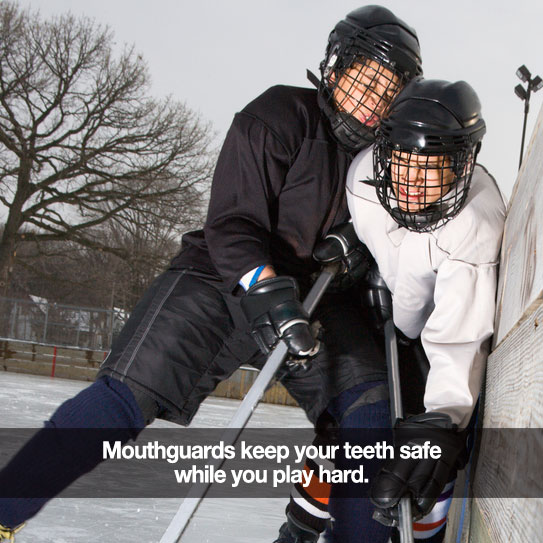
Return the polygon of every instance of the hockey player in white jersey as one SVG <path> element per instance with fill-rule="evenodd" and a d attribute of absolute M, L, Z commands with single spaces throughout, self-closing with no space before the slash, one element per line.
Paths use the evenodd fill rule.
<path fill-rule="evenodd" d="M 480 391 L 489 339 L 493 331 L 498 258 L 504 222 L 504 203 L 495 181 L 482 166 L 474 164 L 485 129 L 475 92 L 464 82 L 450 83 L 443 81 L 417 79 L 405 89 L 382 124 L 377 145 L 358 154 L 348 173 L 347 196 L 355 231 L 376 259 L 380 272 L 393 295 L 394 324 L 409 338 L 420 336 L 431 366 L 425 393 L 425 407 L 428 412 L 440 412 L 461 428 L 467 424 Z"/>
<path fill-rule="evenodd" d="M 409 429 L 407 437 L 411 443 L 427 431 L 435 428 L 448 430 L 434 436 L 443 454 L 436 460 L 389 460 L 373 483 L 372 498 L 382 522 L 390 524 L 401 496 L 411 495 L 415 517 L 420 518 L 429 513 L 447 484 L 454 476 L 464 440 L 461 430 L 468 425 L 480 391 L 494 320 L 498 259 L 505 215 L 504 202 L 495 181 L 476 160 L 485 128 L 476 94 L 468 84 L 417 78 L 404 89 L 382 122 L 376 145 L 358 154 L 348 172 L 347 197 L 354 227 L 359 238 L 370 250 L 393 297 L 393 316 L 396 327 L 409 338 L 420 338 L 430 365 L 424 396 L 425 413 L 409 417 L 395 427 L 395 446 L 400 447 L 405 441 L 404 430 Z M 421 538 L 427 526 L 428 536 L 435 532 L 436 523 L 445 522 L 446 508 L 441 500 L 436 508 L 437 513 L 418 525 Z"/>
<path fill-rule="evenodd" d="M 477 95 L 467 83 L 417 79 L 410 82 L 391 105 L 381 123 L 375 145 L 359 152 L 348 172 L 347 197 L 353 224 L 336 227 L 315 250 L 314 257 L 321 262 L 342 261 L 348 269 L 348 260 L 361 240 L 372 254 L 393 297 L 393 316 L 396 327 L 408 338 L 415 339 L 413 347 L 421 344 L 430 367 L 426 384 L 414 382 L 410 374 L 411 397 L 418 387 L 425 402 L 393 430 L 395 447 L 427 437 L 429 433 L 442 452 L 440 459 L 410 460 L 389 460 L 374 479 L 371 494 L 376 517 L 385 525 L 393 525 L 401 496 L 410 495 L 413 502 L 415 540 L 436 543 L 442 542 L 456 473 L 465 449 L 466 429 L 479 394 L 494 320 L 498 258 L 505 216 L 504 202 L 494 179 L 475 161 L 486 129 Z M 336 520 L 331 536 L 334 543 L 385 543 L 389 534 L 368 522 L 369 499 L 337 499 L 333 489 L 328 510 Z M 391 420 L 387 402 L 377 391 L 383 388 L 380 382 L 372 382 L 358 397 L 341 395 L 327 408 L 341 428 L 381 428 Z M 314 496 L 296 486 L 289 505 L 288 523 L 283 526 L 276 543 L 307 543 L 317 541 L 318 533 L 309 531 L 309 514 L 324 518 L 324 481 L 313 482 L 320 494 Z"/>

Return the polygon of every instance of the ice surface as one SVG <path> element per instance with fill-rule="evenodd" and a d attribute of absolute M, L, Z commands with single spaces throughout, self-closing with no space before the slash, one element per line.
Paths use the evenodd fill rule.
<path fill-rule="evenodd" d="M 16 539 L 17 543 L 157 543 L 181 502 L 176 499 L 62 499 L 53 500 L 35 517 L 31 519 Z M 284 520 L 285 499 L 230 499 L 205 499 L 182 538 L 182 543 L 271 543 L 277 535 L 279 527 Z M 84 382 L 4 372 L 0 372 L 0 409 L 2 426 L 10 428 L 40 427 L 62 401 L 71 397 L 89 384 Z M 298 408 L 260 404 L 249 423 L 249 427 L 311 427 L 302 410 Z M 237 400 L 210 398 L 204 402 L 191 427 L 225 427 L 239 404 Z M 176 425 L 163 421 L 156 421 L 152 427 L 171 427 Z"/>

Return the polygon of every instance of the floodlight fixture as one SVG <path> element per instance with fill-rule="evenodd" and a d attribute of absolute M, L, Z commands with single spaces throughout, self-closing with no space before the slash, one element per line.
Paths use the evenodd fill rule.
<path fill-rule="evenodd" d="M 520 84 L 518 84 L 515 88 L 514 90 L 516 95 L 522 100 L 526 100 L 527 97 L 527 93 L 523 86 Z"/>
<path fill-rule="evenodd" d="M 531 77 L 531 73 L 524 64 L 517 69 L 516 75 L 524 82 L 525 82 L 529 81 Z"/>
<path fill-rule="evenodd" d="M 536 92 L 540 90 L 543 86 L 543 80 L 541 77 L 537 76 L 532 80 L 531 84 L 533 92 Z"/>
<path fill-rule="evenodd" d="M 524 120 L 522 138 L 519 165 L 519 169 L 520 169 L 522 162 L 526 128 L 531 93 L 539 91 L 543 86 L 543 79 L 539 76 L 531 77 L 531 73 L 524 64 L 517 69 L 516 74 L 526 85 L 525 88 L 522 84 L 518 84 L 514 89 L 515 94 L 522 100 L 524 101 Z"/>

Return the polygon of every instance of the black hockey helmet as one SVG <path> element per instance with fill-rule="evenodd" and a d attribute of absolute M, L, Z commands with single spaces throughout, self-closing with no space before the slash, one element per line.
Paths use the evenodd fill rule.
<path fill-rule="evenodd" d="M 380 6 L 370 5 L 354 10 L 338 23 L 330 34 L 324 60 L 320 64 L 321 79 L 318 83 L 319 104 L 330 122 L 333 133 L 342 146 L 351 151 L 358 150 L 373 142 L 375 130 L 383 113 L 406 81 L 422 73 L 419 43 L 416 32 L 389 10 Z"/>
<path fill-rule="evenodd" d="M 466 200 L 477 156 L 486 128 L 481 112 L 481 104 L 475 92 L 470 85 L 463 81 L 453 83 L 440 80 L 425 80 L 419 77 L 409 83 L 393 103 L 380 125 L 374 150 L 374 170 L 378 198 L 397 223 L 413 231 L 424 232 L 434 230 L 458 214 Z"/>

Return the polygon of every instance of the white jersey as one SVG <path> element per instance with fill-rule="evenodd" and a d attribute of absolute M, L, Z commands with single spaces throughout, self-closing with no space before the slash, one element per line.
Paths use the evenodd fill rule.
<path fill-rule="evenodd" d="M 498 261 L 505 216 L 505 204 L 496 183 L 483 167 L 476 165 L 466 203 L 458 215 L 433 232 L 424 233 L 414 232 L 399 226 L 378 200 L 375 187 L 363 182 L 373 178 L 372 146 L 357 155 L 349 170 L 347 178 L 347 198 L 354 226 L 359 238 L 366 244 L 376 260 L 382 276 L 393 295 L 393 313 L 395 325 L 408 337 L 414 338 L 420 335 L 430 366 L 424 399 L 426 411 L 437 411 L 449 414 L 454 423 L 465 426 L 469 420 L 480 391 L 488 350 L 489 338 L 493 334 Z"/>

